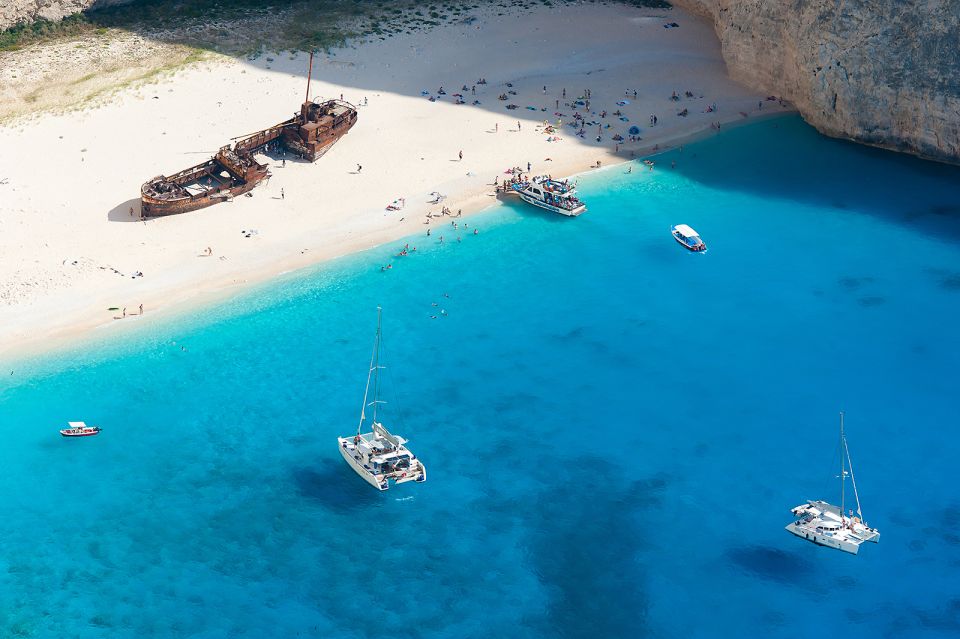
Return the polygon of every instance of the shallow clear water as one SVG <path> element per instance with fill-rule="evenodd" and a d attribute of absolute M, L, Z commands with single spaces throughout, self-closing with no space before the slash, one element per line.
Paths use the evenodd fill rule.
<path fill-rule="evenodd" d="M 957 495 L 957 321 L 960 316 L 960 171 L 822 138 L 793 118 L 738 128 L 657 158 L 657 170 L 611 168 L 580 179 L 589 212 L 572 221 L 525 208 L 502 207 L 467 221 L 471 230 L 411 239 L 417 254 L 394 259 L 398 246 L 385 247 L 279 280 L 246 296 L 181 320 L 29 363 L 15 363 L 0 392 L 0 637 L 636 637 L 794 636 L 838 629 L 847 637 L 934 637 L 960 634 L 960 499 Z M 428 465 L 429 482 L 377 493 L 347 469 L 334 439 L 355 429 L 378 305 L 383 305 L 388 388 L 386 421 Z M 837 412 L 844 408 L 864 514 L 883 536 L 855 557 L 802 542 L 784 531 L 791 507 L 807 498 L 837 499 Z M 699 230 L 711 249 L 704 256 L 685 252 L 668 234 L 681 221 Z M 64 441 L 56 432 L 68 418 L 104 426 L 97 438 Z"/>

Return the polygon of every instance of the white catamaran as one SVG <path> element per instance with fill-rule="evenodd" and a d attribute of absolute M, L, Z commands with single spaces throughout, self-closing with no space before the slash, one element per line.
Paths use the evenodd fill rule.
<path fill-rule="evenodd" d="M 426 481 L 426 471 L 423 463 L 405 447 L 407 440 L 392 434 L 377 420 L 378 405 L 384 403 L 380 398 L 380 378 L 379 371 L 383 368 L 380 364 L 381 336 L 381 308 L 378 307 L 377 330 L 357 432 L 354 437 L 339 437 L 338 442 L 341 454 L 347 463 L 364 479 L 379 490 L 384 491 L 388 489 L 390 480 L 397 484 L 413 481 L 422 482 Z M 372 407 L 372 432 L 361 433 L 366 417 L 367 407 Z M 368 402 L 372 390 L 373 400 Z"/>
<path fill-rule="evenodd" d="M 856 555 L 860 546 L 864 541 L 879 542 L 880 534 L 878 530 L 869 527 L 863 519 L 849 451 L 844 431 L 843 412 L 840 412 L 840 436 L 841 478 L 840 507 L 835 506 L 821 500 L 811 501 L 793 508 L 792 512 L 798 519 L 786 526 L 786 530 L 795 535 L 817 544 L 841 550 Z M 849 473 L 856 502 L 856 516 L 852 510 L 845 516 L 845 481 Z"/>

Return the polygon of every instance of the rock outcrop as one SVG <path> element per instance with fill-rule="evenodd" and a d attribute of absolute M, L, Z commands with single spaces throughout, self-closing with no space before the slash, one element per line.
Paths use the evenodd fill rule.
<path fill-rule="evenodd" d="M 806 120 L 825 134 L 946 162 L 960 163 L 960 0 L 746 0 L 671 0 L 674 5 L 712 18 L 730 74 L 735 79 L 761 91 L 786 98 L 794 104 Z"/>
<path fill-rule="evenodd" d="M 57 21 L 67 16 L 86 10 L 128 3 L 133 0 L 0 0 L 0 30 L 4 30 L 23 22 L 32 22 L 41 18 L 53 21 Z"/>

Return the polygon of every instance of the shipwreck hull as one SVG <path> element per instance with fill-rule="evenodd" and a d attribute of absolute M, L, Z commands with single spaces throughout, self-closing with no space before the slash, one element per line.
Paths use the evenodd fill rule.
<path fill-rule="evenodd" d="M 287 150 L 313 163 L 321 157 L 341 138 L 353 127 L 357 120 L 357 111 L 355 105 L 339 100 L 331 100 L 321 103 L 306 102 L 302 105 L 300 114 L 283 125 L 282 143 Z"/>
<path fill-rule="evenodd" d="M 270 177 L 267 167 L 256 162 L 251 155 L 228 147 L 223 147 L 214 158 L 204 163 L 183 170 L 171 176 L 159 176 L 141 186 L 141 210 L 143 215 L 149 217 L 176 214 L 200 209 L 245 194 Z"/>
<path fill-rule="evenodd" d="M 220 190 L 214 193 L 207 193 L 170 200 L 162 200 L 146 195 L 141 195 L 141 206 L 142 214 L 147 217 L 153 217 L 170 215 L 189 212 L 210 206 L 242 195 L 254 189 L 269 176 L 265 176 L 256 182 L 249 182 Z"/>
<path fill-rule="evenodd" d="M 232 146 L 222 147 L 215 157 L 205 163 L 184 170 L 169 176 L 158 176 L 141 186 L 141 211 L 144 216 L 163 216 L 198 210 L 245 194 L 270 177 L 269 169 L 256 161 L 255 155 L 278 145 L 293 154 L 313 162 L 321 157 L 354 126 L 357 120 L 356 106 L 341 100 L 328 100 L 320 103 L 307 100 L 302 103 L 300 111 L 290 119 L 237 140 Z"/>

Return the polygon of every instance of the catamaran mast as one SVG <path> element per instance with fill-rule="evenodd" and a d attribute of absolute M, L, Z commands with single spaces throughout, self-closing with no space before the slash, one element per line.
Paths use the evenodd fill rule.
<path fill-rule="evenodd" d="M 358 426 L 357 433 L 359 436 L 365 417 L 365 409 L 368 405 L 367 400 L 370 388 L 371 378 L 378 367 L 380 341 L 381 319 L 381 307 L 378 306 L 378 321 L 375 342 L 368 371 L 368 377 L 364 394 L 361 410 L 360 420 Z M 376 420 L 376 399 L 378 392 L 378 380 L 375 384 L 374 421 Z"/>
<path fill-rule="evenodd" d="M 842 410 L 840 413 L 840 442 L 841 472 L 840 476 L 841 482 L 841 506 L 840 510 L 841 518 L 841 522 L 844 521 L 845 515 L 845 465 L 844 452 L 846 447 L 844 431 L 844 414 Z"/>
<path fill-rule="evenodd" d="M 850 469 L 851 481 L 855 496 L 857 507 L 857 516 L 860 518 L 861 522 L 865 524 L 860 505 L 858 491 L 856 485 L 854 472 L 852 466 L 852 460 L 850 456 L 849 449 L 846 443 L 845 436 L 844 438 L 844 451 L 846 455 L 847 465 Z"/>
<path fill-rule="evenodd" d="M 377 413 L 377 409 L 379 402 L 380 392 L 379 365 L 381 337 L 381 307 L 378 306 L 378 318 L 374 357 L 374 371 L 373 369 L 374 383 L 373 416 L 373 422 L 376 423 Z"/>

